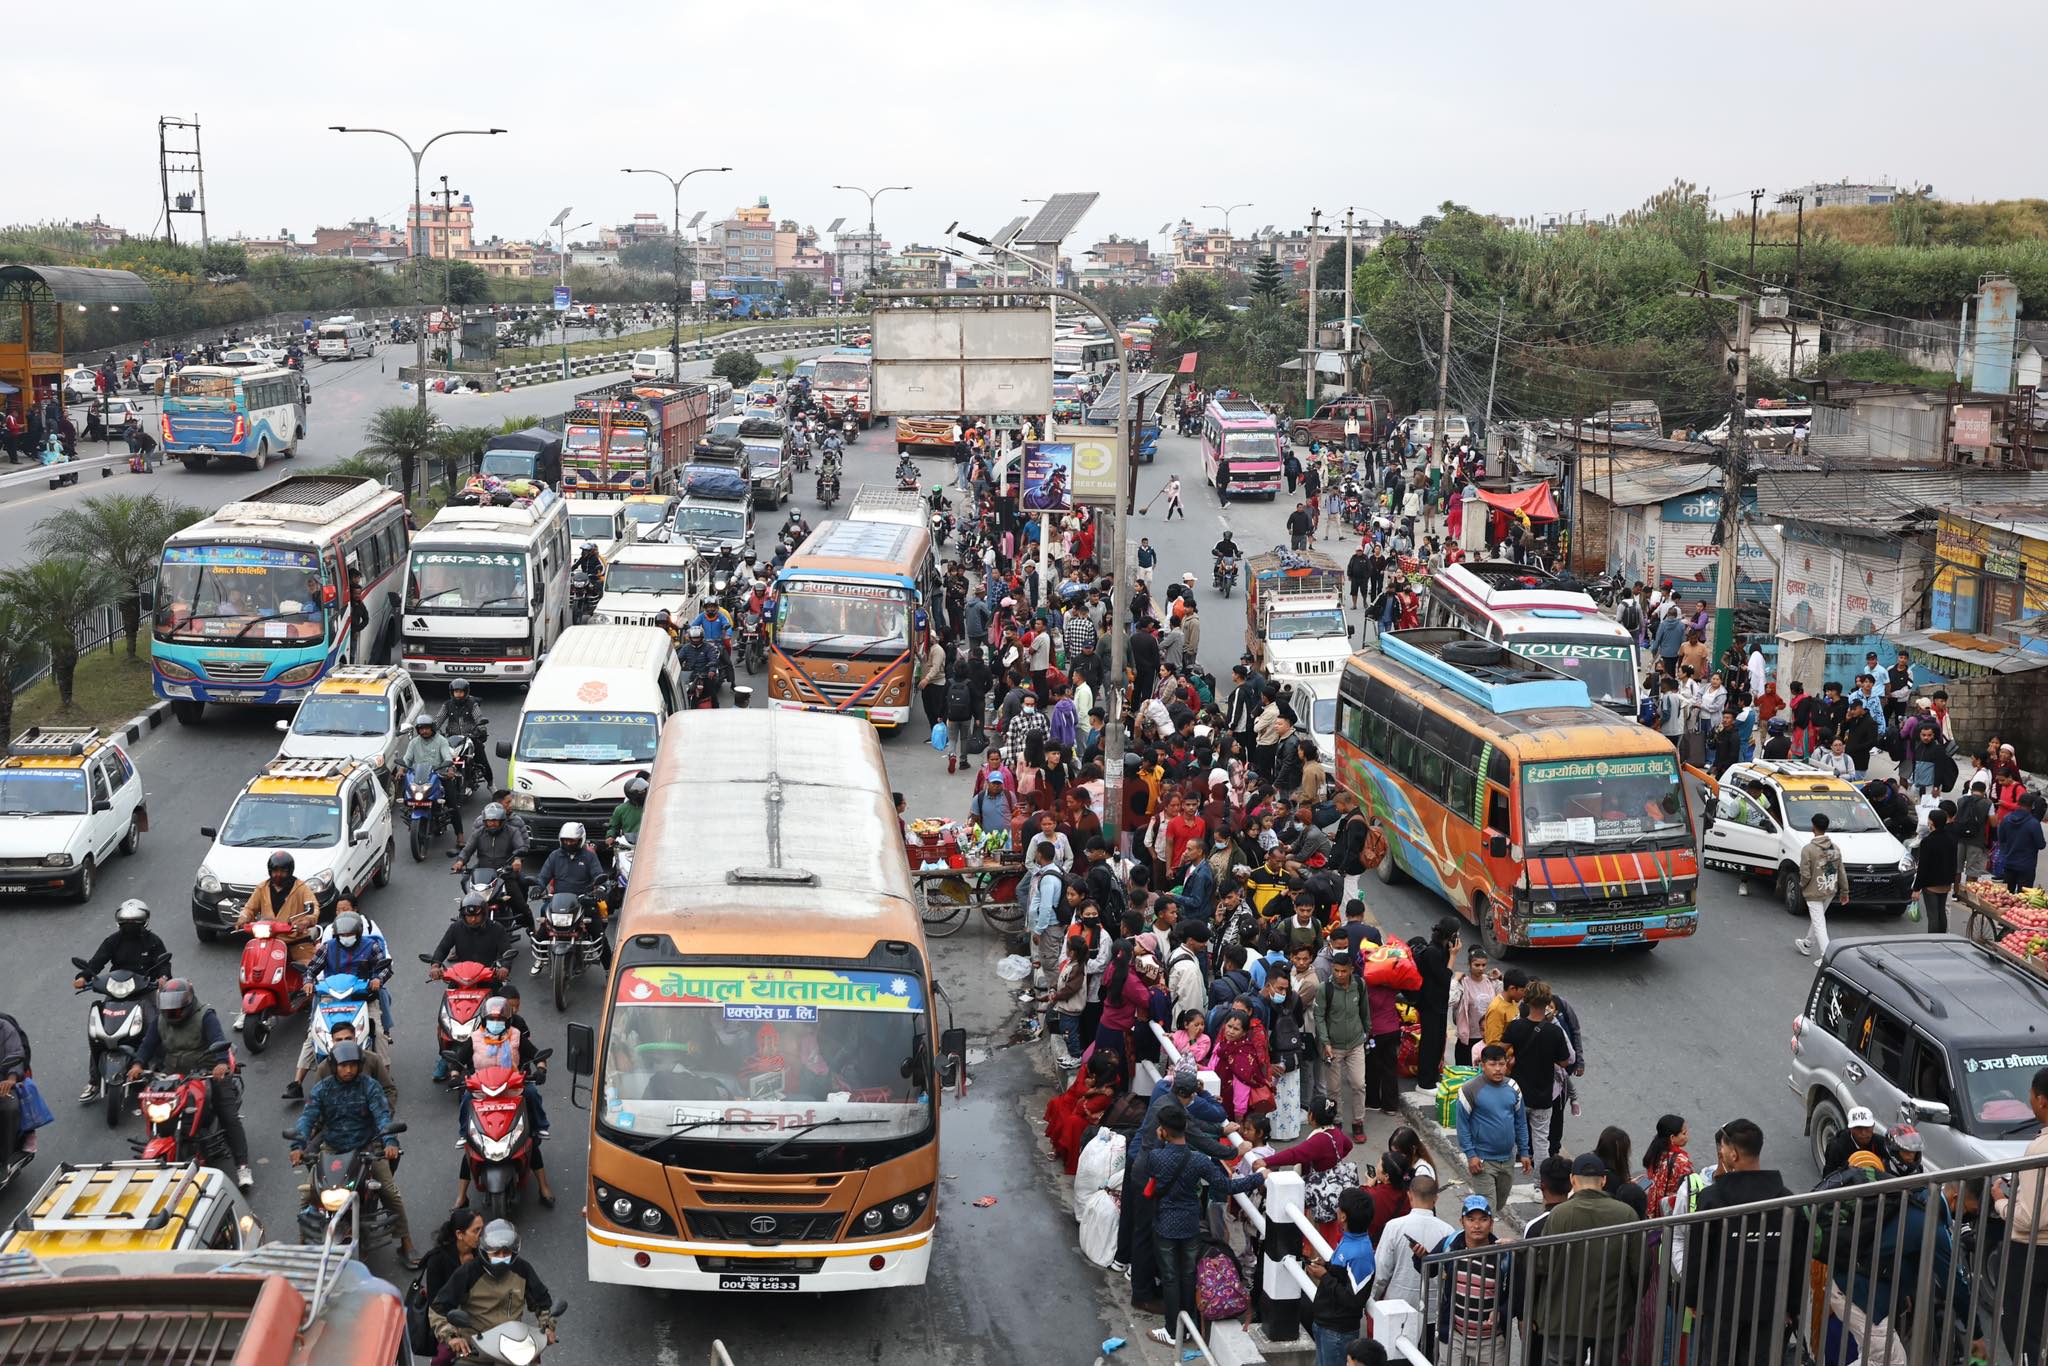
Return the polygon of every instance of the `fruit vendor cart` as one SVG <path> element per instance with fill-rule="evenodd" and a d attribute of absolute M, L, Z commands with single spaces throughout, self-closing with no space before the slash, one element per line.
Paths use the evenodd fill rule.
<path fill-rule="evenodd" d="M 2048 978 L 2048 893 L 2038 888 L 2028 888 L 2016 893 L 2007 890 L 2002 883 L 1987 878 L 1961 884 L 1955 897 L 1969 912 L 1966 935 L 2029 971 Z"/>
<path fill-rule="evenodd" d="M 936 937 L 951 935 L 967 922 L 970 911 L 978 910 L 991 928 L 1007 937 L 1020 933 L 1024 916 L 1016 891 L 1023 871 L 1022 854 L 1009 849 L 1007 835 L 985 833 L 971 825 L 922 818 L 911 823 L 906 844 L 914 891 L 926 934 Z"/>

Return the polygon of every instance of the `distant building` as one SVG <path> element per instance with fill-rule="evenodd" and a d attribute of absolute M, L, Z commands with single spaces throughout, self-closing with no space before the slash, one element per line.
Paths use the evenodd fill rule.
<path fill-rule="evenodd" d="M 97 213 L 92 221 L 76 221 L 68 225 L 71 229 L 87 234 L 92 238 L 95 247 L 104 247 L 127 240 L 129 234 L 125 229 L 106 224 Z"/>
<path fill-rule="evenodd" d="M 870 261 L 879 269 L 885 269 L 893 250 L 891 244 L 878 233 L 870 234 L 864 230 L 843 230 L 835 234 L 833 254 L 846 294 L 850 295 L 862 289 L 868 280 Z"/>
<path fill-rule="evenodd" d="M 531 243 L 508 243 L 493 239 L 492 241 L 458 254 L 458 259 L 474 265 L 493 277 L 527 277 L 537 273 L 534 264 L 536 252 Z"/>
<path fill-rule="evenodd" d="M 405 231 L 396 226 L 380 224 L 375 218 L 351 221 L 341 228 L 318 227 L 314 230 L 312 251 L 318 255 L 367 259 L 378 254 L 388 259 L 407 255 Z"/>
<path fill-rule="evenodd" d="M 473 246 L 472 235 L 473 207 L 469 195 L 463 195 L 458 203 L 451 204 L 445 210 L 438 200 L 409 208 L 407 218 L 408 237 L 416 250 L 430 257 L 460 257 Z"/>
<path fill-rule="evenodd" d="M 280 235 L 273 238 L 243 238 L 238 241 L 248 259 L 255 260 L 278 256 L 310 254 L 305 246 L 298 243 L 291 232 L 281 230 Z"/>
<path fill-rule="evenodd" d="M 1903 197 L 1904 193 L 1894 183 L 1852 183 L 1845 180 L 1832 183 L 1812 183 L 1784 191 L 1780 198 L 1804 198 L 1806 209 L 1858 205 L 1888 205 Z"/>
<path fill-rule="evenodd" d="M 670 236 L 671 217 L 654 212 L 639 212 L 630 221 L 614 226 L 600 229 L 600 242 L 606 246 L 621 248 L 642 242 L 665 240 Z"/>

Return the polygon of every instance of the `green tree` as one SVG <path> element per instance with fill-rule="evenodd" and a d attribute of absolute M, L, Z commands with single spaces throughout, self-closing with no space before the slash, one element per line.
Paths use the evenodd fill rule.
<path fill-rule="evenodd" d="M 468 261 L 442 262 L 443 297 L 456 305 L 488 303 L 492 298 L 490 276 L 480 267 Z"/>
<path fill-rule="evenodd" d="M 371 478 L 382 481 L 389 475 L 393 467 L 392 458 L 365 453 L 357 453 L 336 459 L 317 467 L 316 473 L 338 477 L 357 478 Z"/>
<path fill-rule="evenodd" d="M 0 586 L 0 734 L 13 736 L 14 689 L 8 685 L 16 674 L 41 661 L 41 646 L 30 633 L 26 614 L 15 599 Z"/>
<path fill-rule="evenodd" d="M 81 505 L 61 511 L 37 523 L 30 542 L 40 555 L 58 556 L 73 548 L 84 548 L 85 555 L 111 578 L 129 659 L 137 658 L 142 596 L 155 571 L 165 541 L 175 532 L 205 517 L 203 510 L 166 501 L 154 495 L 115 494 L 87 498 Z"/>
<path fill-rule="evenodd" d="M 431 414 L 411 404 L 383 408 L 374 413 L 365 431 L 367 440 L 357 453 L 358 457 L 382 462 L 386 470 L 396 467 L 400 473 L 402 493 L 409 501 L 418 485 L 418 462 L 422 456 L 432 453 L 437 434 Z"/>
<path fill-rule="evenodd" d="M 1276 259 L 1270 254 L 1259 257 L 1254 266 L 1251 287 L 1252 294 L 1256 297 L 1276 301 L 1282 297 L 1285 289 L 1285 283 L 1282 270 Z"/>
<path fill-rule="evenodd" d="M 16 603 L 23 632 L 47 650 L 61 708 L 68 710 L 73 706 L 81 633 L 89 629 L 96 615 L 113 602 L 117 591 L 114 581 L 103 566 L 81 554 L 59 554 L 0 574 L 0 595 Z"/>
<path fill-rule="evenodd" d="M 787 280 L 785 286 L 787 299 L 792 308 L 800 309 L 808 304 L 815 290 L 815 281 L 807 275 L 796 275 Z"/>
<path fill-rule="evenodd" d="M 713 362 L 713 373 L 726 381 L 736 390 L 742 390 L 761 374 L 761 367 L 758 359 L 752 351 L 735 350 L 722 353 Z"/>
<path fill-rule="evenodd" d="M 1214 319 L 1198 315 L 1185 308 L 1165 312 L 1153 337 L 1153 353 L 1156 365 L 1176 358 L 1223 334 L 1223 324 Z"/>
<path fill-rule="evenodd" d="M 477 467 L 487 443 L 497 433 L 489 427 L 463 426 L 439 431 L 433 440 L 433 454 L 444 462 L 447 486 L 452 497 L 457 488 L 458 480 Z"/>

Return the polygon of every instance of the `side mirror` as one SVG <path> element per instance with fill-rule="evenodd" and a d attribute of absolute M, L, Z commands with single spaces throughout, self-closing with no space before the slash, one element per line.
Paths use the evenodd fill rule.
<path fill-rule="evenodd" d="M 395 1135 L 407 1132 L 408 1126 L 405 1122 L 401 1121 L 388 1125 L 384 1131 L 385 1135 Z"/>
<path fill-rule="evenodd" d="M 1907 1099 L 1901 1103 L 1900 1109 L 1902 1120 L 1907 1123 L 1916 1123 L 1949 1126 L 1952 1122 L 1952 1113 L 1945 1103 L 1921 1099 Z"/>
<path fill-rule="evenodd" d="M 1496 833 L 1489 835 L 1487 849 L 1490 857 L 1499 858 L 1507 858 L 1509 851 L 1509 843 L 1507 835 Z"/>
<path fill-rule="evenodd" d="M 495 744 L 494 749 L 496 756 L 502 759 L 509 759 L 513 756 L 511 742 L 507 740 L 500 740 Z"/>
<path fill-rule="evenodd" d="M 1761 816 L 1761 823 L 1759 827 L 1765 834 L 1775 834 L 1779 832 L 1779 827 L 1776 821 L 1769 816 Z"/>
<path fill-rule="evenodd" d="M 431 965 L 433 961 L 432 957 L 424 952 L 417 955 L 420 962 Z"/>
<path fill-rule="evenodd" d="M 94 798 L 91 809 L 96 813 L 110 812 L 114 809 L 110 798 Z"/>
<path fill-rule="evenodd" d="M 70 959 L 75 967 L 83 971 L 87 966 L 87 960 L 75 956 Z"/>
<path fill-rule="evenodd" d="M 213 838 L 217 837 L 218 831 L 217 827 L 205 826 L 199 827 L 201 835 L 208 838 Z"/>
<path fill-rule="evenodd" d="M 275 729 L 280 733 L 288 733 L 290 729 L 290 721 L 287 719 L 280 719 L 275 722 Z"/>
<path fill-rule="evenodd" d="M 568 1301 L 564 1298 L 557 1298 L 550 1307 L 551 1315 L 558 1318 L 565 1314 L 568 1307 Z"/>
<path fill-rule="evenodd" d="M 586 1023 L 572 1023 L 566 1025 L 566 1067 L 573 1076 L 588 1076 L 594 1071 L 594 1030 Z"/>

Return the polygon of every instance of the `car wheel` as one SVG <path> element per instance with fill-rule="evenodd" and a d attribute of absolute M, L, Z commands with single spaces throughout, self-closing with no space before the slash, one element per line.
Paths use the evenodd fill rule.
<path fill-rule="evenodd" d="M 95 867 L 92 858 L 88 855 L 75 879 L 72 889 L 72 898 L 81 903 L 89 901 L 95 886 Z"/>
<path fill-rule="evenodd" d="M 199 942 L 208 944 L 217 943 L 222 939 L 222 932 L 216 928 L 195 924 L 195 933 Z"/>
<path fill-rule="evenodd" d="M 384 856 L 372 874 L 372 880 L 375 886 L 382 888 L 388 886 L 395 861 L 395 835 L 387 839 L 387 846 Z"/>
<path fill-rule="evenodd" d="M 1806 905 L 1801 888 L 1798 870 L 1790 865 L 1780 869 L 1775 882 L 1775 888 L 1777 895 L 1788 914 L 1797 917 L 1805 917 Z"/>
<path fill-rule="evenodd" d="M 1823 1097 L 1814 1103 L 1808 1118 L 1808 1129 L 1811 1140 L 1813 1157 L 1816 1168 L 1825 1171 L 1827 1147 L 1846 1125 L 1844 1112 L 1832 1097 Z"/>
<path fill-rule="evenodd" d="M 139 850 L 142 830 L 139 817 L 131 817 L 128 828 L 120 845 L 120 852 L 125 856 L 131 856 Z"/>

